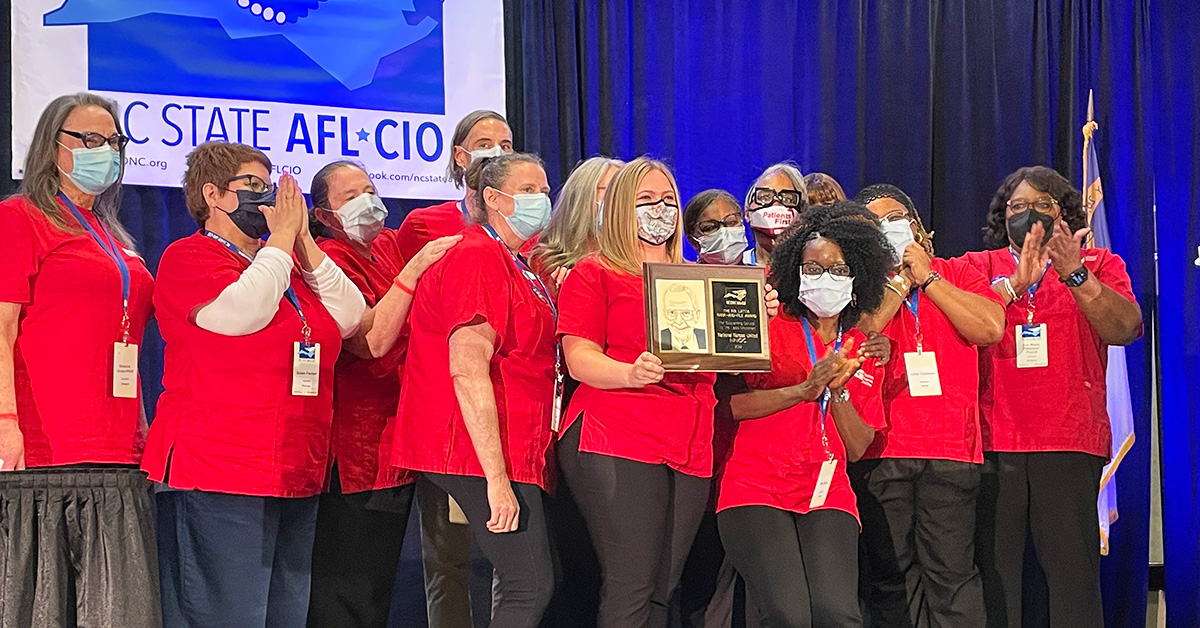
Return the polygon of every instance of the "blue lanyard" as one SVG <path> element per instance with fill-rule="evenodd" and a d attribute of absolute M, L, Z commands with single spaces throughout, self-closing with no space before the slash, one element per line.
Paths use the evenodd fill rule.
<path fill-rule="evenodd" d="M 128 343 L 130 322 L 128 311 L 131 288 L 131 277 L 128 265 L 120 253 L 118 245 L 100 221 L 100 229 L 103 233 L 104 238 L 94 229 L 74 203 L 63 193 L 59 191 L 58 196 L 104 252 L 115 264 L 120 274 L 122 285 L 122 298 L 123 316 L 121 326 L 121 336 L 123 342 Z"/>
<path fill-rule="evenodd" d="M 1043 281 L 1046 274 L 1051 266 L 1051 262 L 1048 261 L 1041 275 L 1038 280 L 1029 286 L 1027 290 L 1029 310 L 1027 316 L 1028 323 L 1032 324 L 1035 307 L 1034 301 L 1036 293 Z M 1015 263 L 1019 266 L 1019 258 L 1016 252 L 1010 246 L 1009 251 Z"/>
<path fill-rule="evenodd" d="M 904 299 L 904 303 L 907 308 L 914 317 L 916 329 L 915 337 L 917 352 L 922 354 L 923 350 L 923 335 L 920 324 L 919 315 L 919 294 L 918 290 L 914 290 L 909 296 Z"/>
<path fill-rule="evenodd" d="M 558 316 L 557 307 L 550 295 L 549 291 L 540 277 L 529 265 L 521 255 L 511 250 L 502 240 L 492 226 L 484 224 L 483 228 L 493 239 L 502 245 L 516 264 L 532 287 L 536 295 L 549 306 L 556 321 Z"/>
<path fill-rule="evenodd" d="M 311 344 L 311 331 L 301 307 L 294 289 L 289 285 L 285 292 L 285 296 L 295 309 L 299 317 L 302 324 L 302 332 L 304 336 L 304 342 L 306 345 Z M 253 264 L 253 258 L 241 250 L 234 244 L 218 234 L 208 230 L 202 231 L 205 236 L 217 241 L 233 252 L 247 261 Z"/>
<path fill-rule="evenodd" d="M 820 417 L 819 421 L 822 443 L 829 459 L 834 459 L 829 446 L 826 431 L 825 421 L 831 396 L 830 390 L 826 388 L 818 400 L 820 411 Z M 811 365 L 814 369 L 817 362 L 817 355 L 815 349 L 815 339 L 809 322 L 806 317 L 801 317 L 801 321 L 805 335 Z M 842 345 L 843 331 L 839 323 L 834 350 L 839 351 Z"/>

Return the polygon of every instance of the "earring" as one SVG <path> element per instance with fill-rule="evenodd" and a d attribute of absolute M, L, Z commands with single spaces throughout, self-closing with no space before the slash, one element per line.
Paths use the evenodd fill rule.
<path fill-rule="evenodd" d="M 851 307 L 856 307 L 857 305 L 857 297 L 856 293 L 852 293 L 852 298 L 850 303 Z"/>

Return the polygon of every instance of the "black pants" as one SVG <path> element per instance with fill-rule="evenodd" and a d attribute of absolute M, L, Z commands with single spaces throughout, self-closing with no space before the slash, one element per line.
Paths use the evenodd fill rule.
<path fill-rule="evenodd" d="M 159 628 L 162 624 L 153 506 L 145 473 L 135 468 L 84 466 L 41 468 L 0 473 L 0 575 L 4 579 L 0 594 L 0 628 L 62 628 L 112 626 L 127 628 Z"/>
<path fill-rule="evenodd" d="M 987 609 L 987 626 L 1019 628 L 1022 624 L 1022 581 L 1027 534 L 1032 539 L 1038 562 L 1047 580 L 1050 624 L 1056 628 L 1103 626 L 1100 578 L 1100 540 L 1096 506 L 1101 475 L 1105 461 L 1100 457 L 1080 452 L 1041 452 L 1037 453 L 988 453 L 978 507 L 978 528 L 977 549 Z"/>
<path fill-rule="evenodd" d="M 984 613 L 981 580 L 976 566 L 974 549 L 976 506 L 982 465 L 944 460 L 906 459 L 885 459 L 860 462 L 850 466 L 849 473 L 857 495 L 863 529 L 862 540 L 869 625 L 883 627 L 930 626 L 934 628 L 954 628 L 984 625 Z"/>
<path fill-rule="evenodd" d="M 335 468 L 331 492 L 322 495 L 319 500 L 312 564 L 312 583 L 307 625 L 311 628 L 342 628 L 348 626 L 364 628 L 386 628 L 392 599 L 392 591 L 414 493 L 413 483 L 398 487 L 347 494 L 342 493 Z"/>
<path fill-rule="evenodd" d="M 568 487 L 560 483 L 554 496 L 546 499 L 547 514 L 552 543 L 552 551 L 560 576 L 552 599 L 543 618 L 541 628 L 595 628 L 599 604 L 599 593 L 601 578 L 599 562 L 589 537 L 585 521 Z"/>
<path fill-rule="evenodd" d="M 803 515 L 763 506 L 728 508 L 717 515 L 722 541 L 733 565 L 746 581 L 747 592 L 752 595 L 762 616 L 761 625 L 767 628 L 852 627 L 862 626 L 858 597 L 858 523 L 852 515 L 838 510 L 819 510 Z"/>
<path fill-rule="evenodd" d="M 538 625 L 553 593 L 555 579 L 544 505 L 544 493 L 537 485 L 513 482 L 511 486 L 520 507 L 518 530 L 506 533 L 493 533 L 485 527 L 492 514 L 487 495 L 487 479 L 478 477 L 426 473 L 425 477 L 453 497 L 462 509 L 468 520 L 473 539 L 494 568 L 497 580 L 496 601 L 489 626 L 493 628 L 534 628 Z"/>
<path fill-rule="evenodd" d="M 560 466 L 583 514 L 602 569 L 601 597 L 597 625 L 601 628 L 659 628 L 667 624 L 669 597 L 678 582 L 706 505 L 711 481 L 680 473 L 664 465 L 651 465 L 610 456 L 579 452 L 580 420 L 570 428 L 558 445 Z"/>

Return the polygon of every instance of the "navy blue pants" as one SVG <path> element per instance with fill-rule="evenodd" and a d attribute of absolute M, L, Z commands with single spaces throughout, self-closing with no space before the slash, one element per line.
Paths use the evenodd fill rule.
<path fill-rule="evenodd" d="M 317 515 L 318 498 L 281 498 L 234 495 L 196 491 L 160 491 L 156 496 L 160 575 L 165 628 L 293 628 L 304 626 L 309 604 L 312 557 Z"/>

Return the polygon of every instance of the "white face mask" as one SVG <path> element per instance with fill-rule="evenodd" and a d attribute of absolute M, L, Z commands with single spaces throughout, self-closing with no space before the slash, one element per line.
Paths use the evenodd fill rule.
<path fill-rule="evenodd" d="M 821 318 L 830 318 L 836 316 L 851 302 L 853 293 L 853 277 L 837 277 L 826 272 L 815 279 L 801 273 L 798 295 L 799 300 L 812 312 Z"/>
<path fill-rule="evenodd" d="M 667 241 L 675 232 L 679 217 L 679 209 L 677 205 L 671 205 L 661 201 L 636 206 L 636 216 L 638 224 L 638 238 L 652 245 L 660 245 Z"/>
<path fill-rule="evenodd" d="M 763 232 L 772 237 L 776 237 L 785 231 L 792 223 L 798 214 L 796 210 L 780 205 L 773 205 L 765 208 L 753 210 L 749 213 L 749 223 L 752 228 Z"/>
<path fill-rule="evenodd" d="M 896 265 L 900 264 L 903 258 L 903 254 L 908 245 L 915 241 L 912 230 L 910 226 L 910 221 L 906 220 L 892 220 L 890 221 L 884 221 L 881 226 L 882 231 L 892 248 L 893 252 L 893 260 Z"/>
<path fill-rule="evenodd" d="M 472 163 L 480 159 L 492 157 L 498 157 L 505 154 L 504 149 L 499 145 L 495 145 L 490 148 L 484 149 L 478 149 L 474 151 L 469 151 L 469 155 Z"/>
<path fill-rule="evenodd" d="M 698 238 L 699 252 L 699 257 L 704 263 L 728 265 L 737 263 L 741 258 L 743 253 L 748 247 L 748 242 L 743 226 L 740 224 L 732 227 L 721 227 L 714 233 L 702 235 Z"/>
<path fill-rule="evenodd" d="M 365 192 L 343 204 L 336 212 L 341 221 L 343 230 L 349 238 L 363 245 L 370 245 L 381 231 L 388 212 L 381 199 L 377 195 Z"/>

